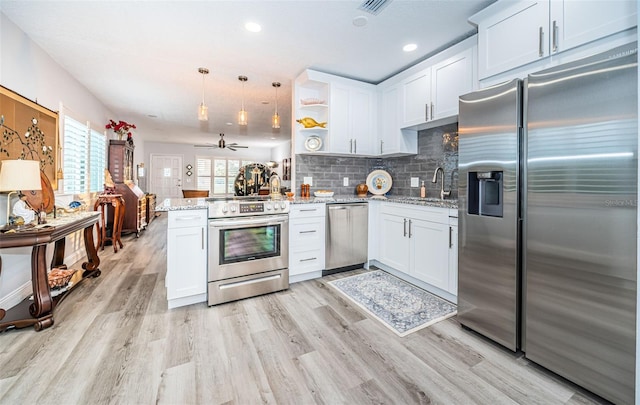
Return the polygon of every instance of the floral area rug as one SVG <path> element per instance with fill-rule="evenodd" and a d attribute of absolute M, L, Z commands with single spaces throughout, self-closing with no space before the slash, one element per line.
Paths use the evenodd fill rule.
<path fill-rule="evenodd" d="M 452 316 L 456 314 L 457 306 L 407 282 L 380 270 L 376 270 L 331 281 L 329 284 L 343 294 L 349 299 L 379 320 L 397 334 L 402 337 Z"/>

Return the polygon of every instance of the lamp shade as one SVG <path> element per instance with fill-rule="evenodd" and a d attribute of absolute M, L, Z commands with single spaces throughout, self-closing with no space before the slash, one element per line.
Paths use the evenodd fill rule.
<path fill-rule="evenodd" d="M 0 169 L 0 191 L 35 190 L 41 190 L 40 163 L 39 161 L 31 160 L 3 160 Z"/>

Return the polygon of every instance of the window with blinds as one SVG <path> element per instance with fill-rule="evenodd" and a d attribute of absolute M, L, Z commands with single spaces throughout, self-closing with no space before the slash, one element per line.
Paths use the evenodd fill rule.
<path fill-rule="evenodd" d="M 90 131 L 89 154 L 89 165 L 90 183 L 89 192 L 98 192 L 104 190 L 104 186 L 105 176 L 104 171 L 107 166 L 106 143 L 106 136 L 102 133 L 92 129 Z"/>
<path fill-rule="evenodd" d="M 104 185 L 104 170 L 106 166 L 106 138 L 104 134 L 90 128 L 90 123 L 82 123 L 67 115 L 64 115 L 63 129 L 64 133 L 63 148 L 64 193 L 71 194 L 78 194 L 88 192 L 96 192 L 102 190 Z"/>
<path fill-rule="evenodd" d="M 196 186 L 198 190 L 209 190 L 209 195 L 235 194 L 234 181 L 241 167 L 255 162 L 250 160 L 234 159 L 211 157 L 196 157 Z"/>

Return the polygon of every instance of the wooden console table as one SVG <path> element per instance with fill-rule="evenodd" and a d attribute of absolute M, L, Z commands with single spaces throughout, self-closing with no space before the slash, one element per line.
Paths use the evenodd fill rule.
<path fill-rule="evenodd" d="M 6 311 L 0 308 L 0 332 L 13 327 L 20 328 L 32 325 L 38 331 L 52 326 L 54 322 L 53 313 L 55 308 L 70 292 L 74 288 L 88 277 L 96 277 L 100 275 L 98 267 L 100 262 L 93 237 L 93 228 L 100 218 L 100 212 L 89 212 L 78 213 L 50 220 L 48 224 L 40 225 L 34 228 L 13 233 L 0 233 L 0 248 L 8 248 L 32 246 L 31 261 L 31 267 L 33 294 L 33 299 L 26 299 L 16 306 Z M 52 297 L 48 281 L 48 268 L 46 262 L 46 252 L 47 244 L 55 242 L 51 268 L 63 266 L 65 245 L 65 237 L 83 229 L 85 250 L 87 255 L 87 261 L 82 264 L 83 271 L 81 280 L 67 291 L 56 296 Z"/>

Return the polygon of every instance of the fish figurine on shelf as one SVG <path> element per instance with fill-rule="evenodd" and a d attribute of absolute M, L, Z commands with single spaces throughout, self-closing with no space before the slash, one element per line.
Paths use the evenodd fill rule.
<path fill-rule="evenodd" d="M 317 121 L 310 117 L 306 117 L 296 120 L 296 121 L 301 124 L 306 128 L 310 128 L 317 127 L 326 128 L 326 126 L 327 122 L 318 123 Z"/>

